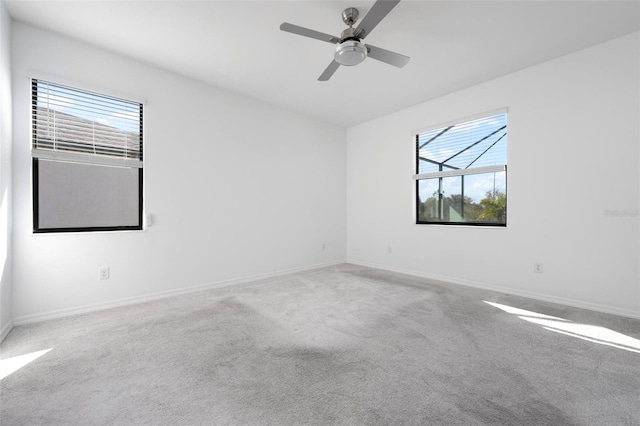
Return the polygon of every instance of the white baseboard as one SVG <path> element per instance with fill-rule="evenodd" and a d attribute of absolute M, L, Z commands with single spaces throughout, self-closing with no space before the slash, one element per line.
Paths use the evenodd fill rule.
<path fill-rule="evenodd" d="M 347 263 L 355 265 L 363 266 L 425 278 L 448 283 L 513 295 L 541 301 L 609 314 L 637 319 L 640 319 L 640 312 L 628 309 L 582 301 L 573 299 L 558 297 L 534 292 L 493 285 L 481 282 L 440 275 L 426 273 L 418 271 L 399 268 L 351 259 L 347 259 Z"/>
<path fill-rule="evenodd" d="M 14 324 L 13 320 L 10 320 L 5 326 L 0 329 L 0 343 L 2 343 L 11 330 L 13 328 Z"/>
<path fill-rule="evenodd" d="M 226 287 L 243 284 L 263 279 L 332 266 L 345 263 L 343 261 L 325 263 L 310 265 L 248 276 L 216 282 L 176 289 L 152 293 L 144 295 L 120 299 L 113 301 L 98 303 L 28 315 L 19 316 L 14 318 L 12 324 L 16 326 L 93 312 L 118 307 L 147 302 L 206 290 Z"/>

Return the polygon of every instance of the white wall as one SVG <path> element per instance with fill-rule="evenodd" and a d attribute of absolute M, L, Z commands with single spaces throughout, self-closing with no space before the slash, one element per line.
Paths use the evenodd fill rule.
<path fill-rule="evenodd" d="M 639 183 L 640 97 L 639 34 L 635 33 L 402 111 L 349 129 L 347 135 L 347 261 L 390 269 L 595 309 L 640 317 L 639 250 L 639 219 L 632 214 L 639 208 Z M 412 137 L 413 131 L 464 118 L 508 106 L 508 225 L 506 229 L 492 228 L 413 225 L 414 184 L 411 179 L 414 147 Z M 631 210 L 632 217 L 606 217 L 605 210 Z M 545 263 L 542 275 L 532 273 L 535 260 Z"/>
<path fill-rule="evenodd" d="M 11 44 L 10 39 L 11 23 L 10 18 L 3 2 L 0 0 L 0 342 L 10 330 L 12 323 L 12 248 L 11 242 L 12 228 L 11 220 L 12 206 L 11 200 L 12 196 L 11 182 L 12 176 L 12 156 L 11 152 L 12 128 L 12 103 L 11 80 L 10 53 Z"/>
<path fill-rule="evenodd" d="M 12 37 L 14 124 L 14 322 L 19 323 L 52 317 L 141 296 L 280 271 L 345 261 L 345 130 L 199 83 L 23 24 L 14 23 Z M 154 216 L 155 224 L 144 232 L 85 234 L 32 235 L 31 191 L 30 187 L 29 82 L 30 70 L 47 74 L 64 83 L 145 100 L 145 149 L 146 209 Z M 99 281 L 98 272 L 101 266 L 111 267 L 111 280 Z"/>

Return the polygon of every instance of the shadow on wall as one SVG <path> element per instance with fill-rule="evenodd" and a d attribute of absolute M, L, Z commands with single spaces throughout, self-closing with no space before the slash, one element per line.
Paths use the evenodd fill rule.
<path fill-rule="evenodd" d="M 10 296 L 9 290 L 3 287 L 11 285 L 7 269 L 8 262 L 10 225 L 9 222 L 8 189 L 3 181 L 2 195 L 0 202 L 0 285 L 0 331 L 4 325 L 4 319 L 7 314 L 3 312 L 3 306 L 11 301 L 2 301 L 2 298 Z"/>

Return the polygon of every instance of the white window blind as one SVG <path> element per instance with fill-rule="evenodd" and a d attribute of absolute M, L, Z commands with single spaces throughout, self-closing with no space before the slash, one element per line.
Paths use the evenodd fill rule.
<path fill-rule="evenodd" d="M 506 155 L 507 131 L 506 112 L 492 116 L 452 125 L 416 135 L 417 164 L 415 177 L 420 178 L 428 174 L 449 171 L 458 171 L 454 174 L 465 174 L 465 171 L 487 167 L 507 165 Z"/>
<path fill-rule="evenodd" d="M 32 79 L 32 113 L 33 145 L 32 154 L 34 158 L 83 163 L 141 168 L 143 164 L 143 150 L 142 143 L 143 123 L 142 104 L 69 87 L 41 80 Z"/>

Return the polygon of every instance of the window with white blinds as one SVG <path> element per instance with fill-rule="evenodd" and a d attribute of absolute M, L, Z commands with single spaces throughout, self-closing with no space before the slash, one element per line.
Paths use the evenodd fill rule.
<path fill-rule="evenodd" d="M 143 199 L 143 105 L 139 103 L 91 92 L 33 78 L 31 89 L 33 181 L 33 214 L 34 232 L 69 232 L 135 230 L 142 230 Z"/>
<path fill-rule="evenodd" d="M 32 79 L 33 157 L 77 162 L 134 167 L 142 167 L 143 154 L 142 145 L 142 105 L 139 103 L 94 93 L 44 81 Z"/>
<path fill-rule="evenodd" d="M 416 224 L 430 224 L 428 223 L 506 226 L 506 181 L 507 159 L 507 113 L 500 113 L 485 117 L 445 126 L 415 135 L 416 158 L 414 179 L 416 183 Z"/>

